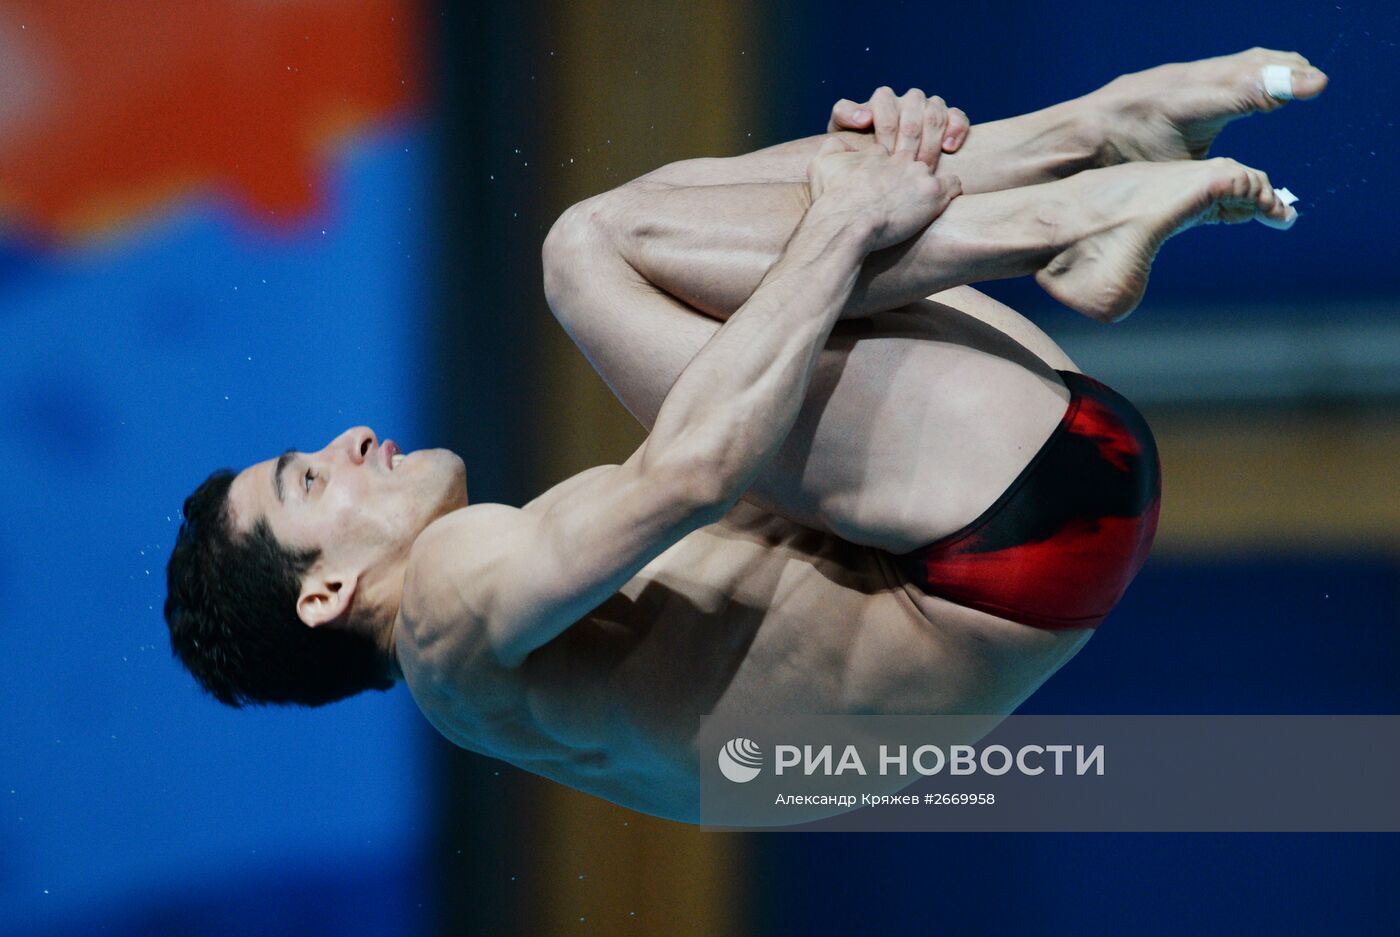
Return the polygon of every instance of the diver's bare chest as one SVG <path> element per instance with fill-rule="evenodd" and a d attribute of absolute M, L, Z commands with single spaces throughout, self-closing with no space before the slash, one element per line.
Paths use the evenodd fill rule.
<path fill-rule="evenodd" d="M 856 563 L 843 569 L 830 557 L 813 556 L 787 545 L 717 532 L 707 539 L 668 550 L 605 603 L 527 660 L 524 672 L 531 715 L 544 732 L 570 745 L 685 746 L 707 714 L 732 709 L 751 711 L 833 711 L 868 672 L 878 681 L 886 648 L 893 659 L 910 659 L 911 644 L 929 645 L 928 631 L 910 625 L 915 616 L 878 574 Z"/>

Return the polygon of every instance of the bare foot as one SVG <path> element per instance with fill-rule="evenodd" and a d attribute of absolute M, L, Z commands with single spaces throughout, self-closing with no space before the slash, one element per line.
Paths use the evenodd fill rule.
<path fill-rule="evenodd" d="M 1062 223 L 1069 232 L 1084 232 L 1035 275 L 1039 285 L 1059 301 L 1099 321 L 1117 321 L 1131 312 L 1142 298 L 1156 251 L 1169 237 L 1198 224 L 1242 223 L 1256 218 L 1274 226 L 1289 226 L 1297 214 L 1278 196 L 1264 173 L 1223 157 L 1202 162 L 1138 163 L 1087 171 L 1055 185 L 1075 187 L 1066 201 Z"/>
<path fill-rule="evenodd" d="M 1270 64 L 1290 68 L 1293 98 L 1307 100 L 1323 93 L 1329 78 L 1297 53 L 1255 48 L 1237 54 L 1163 66 L 1119 77 L 1083 100 L 1099 116 L 1110 161 L 1160 161 L 1204 158 L 1217 135 L 1229 121 L 1255 113 L 1275 110 L 1287 102 L 1266 92 L 1262 72 Z"/>

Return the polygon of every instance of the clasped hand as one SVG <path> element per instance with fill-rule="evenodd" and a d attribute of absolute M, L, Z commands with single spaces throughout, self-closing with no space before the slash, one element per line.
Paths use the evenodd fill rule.
<path fill-rule="evenodd" d="M 890 153 L 913 149 L 916 158 L 935 171 L 941 154 L 958 152 L 970 132 L 970 121 L 962 109 L 947 106 L 940 96 L 928 97 L 921 89 L 913 88 L 897 98 L 890 87 L 884 86 L 874 91 L 867 102 L 859 103 L 843 98 L 833 106 L 827 132 L 852 131 L 872 133 L 877 143 Z"/>
<path fill-rule="evenodd" d="M 959 150 L 969 133 L 969 120 L 960 109 L 948 107 L 940 96 L 929 97 L 916 88 L 897 98 L 889 87 L 881 87 L 863 105 L 844 99 L 834 105 L 828 131 L 851 130 L 872 132 L 877 145 L 857 149 L 838 136 L 827 139 L 810 164 L 808 175 L 813 208 L 839 217 L 844 223 L 861 226 L 867 234 L 869 250 L 877 250 L 908 240 L 937 218 L 961 191 L 960 179 L 948 173 L 935 177 L 941 155 Z"/>

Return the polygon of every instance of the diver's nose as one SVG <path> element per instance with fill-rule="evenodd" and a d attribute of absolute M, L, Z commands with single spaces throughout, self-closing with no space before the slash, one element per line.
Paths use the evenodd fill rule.
<path fill-rule="evenodd" d="M 342 451 L 356 464 L 362 463 L 367 455 L 377 443 L 377 438 L 373 430 L 366 426 L 357 426 L 347 430 L 338 437 L 332 445 L 333 449 Z"/>

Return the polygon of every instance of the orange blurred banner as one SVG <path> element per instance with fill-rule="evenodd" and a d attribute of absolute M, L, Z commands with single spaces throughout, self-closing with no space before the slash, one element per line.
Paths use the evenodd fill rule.
<path fill-rule="evenodd" d="M 334 141 L 370 122 L 396 114 L 422 99 L 418 5 L 410 0 L 162 0 L 3 0 L 0 4 L 0 220 L 40 240 L 76 240 L 99 235 L 157 209 L 168 200 L 203 190 L 230 197 L 260 223 L 282 225 L 303 218 L 318 205 L 317 165 Z"/>

